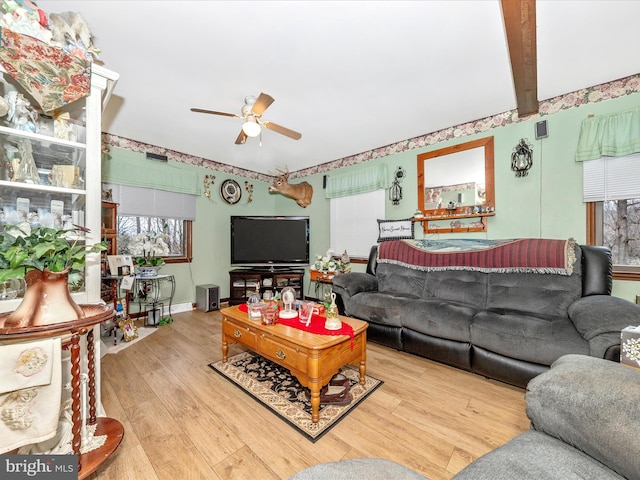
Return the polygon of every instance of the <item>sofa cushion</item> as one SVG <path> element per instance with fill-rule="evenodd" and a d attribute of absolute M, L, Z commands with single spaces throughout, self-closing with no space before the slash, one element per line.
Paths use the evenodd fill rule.
<path fill-rule="evenodd" d="M 640 479 L 640 445 L 637 428 L 640 423 L 640 410 L 637 405 L 640 394 L 640 376 L 637 370 L 610 361 L 582 355 L 565 355 L 554 363 L 549 371 L 531 380 L 528 385 L 525 397 L 527 404 L 527 413 L 534 429 L 559 439 L 603 463 L 622 476 L 631 479 Z"/>
<path fill-rule="evenodd" d="M 424 289 L 425 277 L 425 272 L 419 270 L 407 268 L 399 265 L 391 264 L 379 264 L 377 267 L 376 276 L 378 280 L 378 290 L 385 293 L 406 295 L 410 295 L 416 298 L 421 296 Z"/>
<path fill-rule="evenodd" d="M 374 291 L 378 291 L 378 282 L 376 277 L 370 274 L 359 272 L 351 272 L 348 274 L 338 274 L 334 276 L 332 283 L 334 290 L 338 290 L 341 295 L 352 296 L 359 292 Z"/>
<path fill-rule="evenodd" d="M 630 325 L 636 325 L 640 320 L 640 307 L 632 304 L 628 301 L 621 298 L 604 295 L 595 295 L 582 298 L 574 302 L 568 310 L 568 314 L 577 329 L 585 339 L 590 340 L 602 334 L 614 332 L 618 333 L 624 328 Z"/>
<path fill-rule="evenodd" d="M 567 318 L 553 317 L 542 317 L 513 312 L 481 311 L 474 316 L 470 330 L 471 343 L 475 345 L 499 354 L 518 359 L 545 365 L 550 365 L 561 356 L 568 353 L 589 354 L 589 343 L 582 338 Z"/>
<path fill-rule="evenodd" d="M 581 298 L 572 304 L 568 310 L 569 317 L 578 331 L 589 343 L 591 356 L 602 358 L 606 356 L 609 348 L 619 341 L 621 329 L 631 325 L 638 325 L 640 321 L 640 307 L 624 299 L 605 295 L 594 295 Z"/>
<path fill-rule="evenodd" d="M 478 310 L 471 306 L 438 299 L 426 299 L 422 300 L 414 300 L 407 302 L 406 307 L 400 319 L 403 327 L 435 337 L 465 342 L 470 342 L 470 326 L 472 318 Z"/>
<path fill-rule="evenodd" d="M 581 297 L 582 287 L 581 274 L 574 271 L 572 275 L 517 273 L 488 273 L 488 289 L 486 309 L 502 309 L 533 313 L 537 315 L 543 315 L 567 317 L 567 311 L 572 302 Z"/>
<path fill-rule="evenodd" d="M 402 319 L 407 309 L 407 305 L 416 298 L 411 296 L 396 294 L 376 292 L 368 292 L 364 293 L 359 293 L 345 300 L 344 304 L 345 308 L 345 313 L 350 316 L 355 317 L 370 322 L 398 327 L 402 326 Z"/>
<path fill-rule="evenodd" d="M 453 480 L 552 480 L 556 479 L 561 480 L 575 479 L 586 480 L 625 480 L 602 464 L 580 451 L 555 438 L 536 431 L 530 431 L 522 434 L 500 447 L 479 458 L 453 477 Z"/>
<path fill-rule="evenodd" d="M 448 270 L 444 271 L 432 271 L 427 273 L 425 287 L 423 294 L 423 298 L 434 298 L 451 301 L 474 306 L 480 309 L 484 308 L 486 303 L 487 289 L 487 274 L 475 271 L 455 270 Z"/>

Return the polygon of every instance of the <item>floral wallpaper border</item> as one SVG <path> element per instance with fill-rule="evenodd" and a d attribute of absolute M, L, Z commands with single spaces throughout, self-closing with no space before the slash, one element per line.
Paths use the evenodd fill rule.
<path fill-rule="evenodd" d="M 624 78 L 562 95 L 540 102 L 538 114 L 519 119 L 516 109 L 447 128 L 361 153 L 290 173 L 293 179 L 328 172 L 342 167 L 354 165 L 395 154 L 415 149 L 419 149 L 448 140 L 485 132 L 491 129 L 545 116 L 591 103 L 596 103 L 640 92 L 640 73 Z M 233 166 L 120 137 L 102 133 L 102 144 L 114 146 L 137 152 L 149 152 L 166 156 L 173 161 L 211 169 L 221 172 L 270 183 L 273 177 Z"/>

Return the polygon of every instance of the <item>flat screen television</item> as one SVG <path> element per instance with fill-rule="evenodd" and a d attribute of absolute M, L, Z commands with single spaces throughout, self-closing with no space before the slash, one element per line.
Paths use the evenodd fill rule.
<path fill-rule="evenodd" d="M 309 217 L 297 216 L 231 216 L 231 264 L 243 266 L 268 266 L 279 267 L 309 265 Z"/>

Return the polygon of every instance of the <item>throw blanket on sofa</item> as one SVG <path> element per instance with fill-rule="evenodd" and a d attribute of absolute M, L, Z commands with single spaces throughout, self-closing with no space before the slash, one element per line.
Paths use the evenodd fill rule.
<path fill-rule="evenodd" d="M 401 265 L 410 268 L 426 271 L 449 270 L 469 270 L 485 272 L 509 273 L 514 272 L 571 275 L 576 258 L 573 239 L 563 240 L 530 238 L 526 239 L 492 240 L 474 239 L 446 240 L 396 240 L 381 243 L 378 250 L 378 262 Z"/>

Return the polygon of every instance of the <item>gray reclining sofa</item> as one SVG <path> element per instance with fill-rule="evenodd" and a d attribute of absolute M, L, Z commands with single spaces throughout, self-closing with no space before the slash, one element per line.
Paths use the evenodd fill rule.
<path fill-rule="evenodd" d="M 368 321 L 367 337 L 371 341 L 467 370 L 524 388 L 530 379 L 547 370 L 554 361 L 564 354 L 579 354 L 619 361 L 621 328 L 631 325 L 640 325 L 640 306 L 626 300 L 611 296 L 612 280 L 612 264 L 610 250 L 604 247 L 578 245 L 573 240 L 533 239 L 509 240 L 455 240 L 451 241 L 393 240 L 372 247 L 366 272 L 355 272 L 335 275 L 333 287 L 341 314 Z"/>

